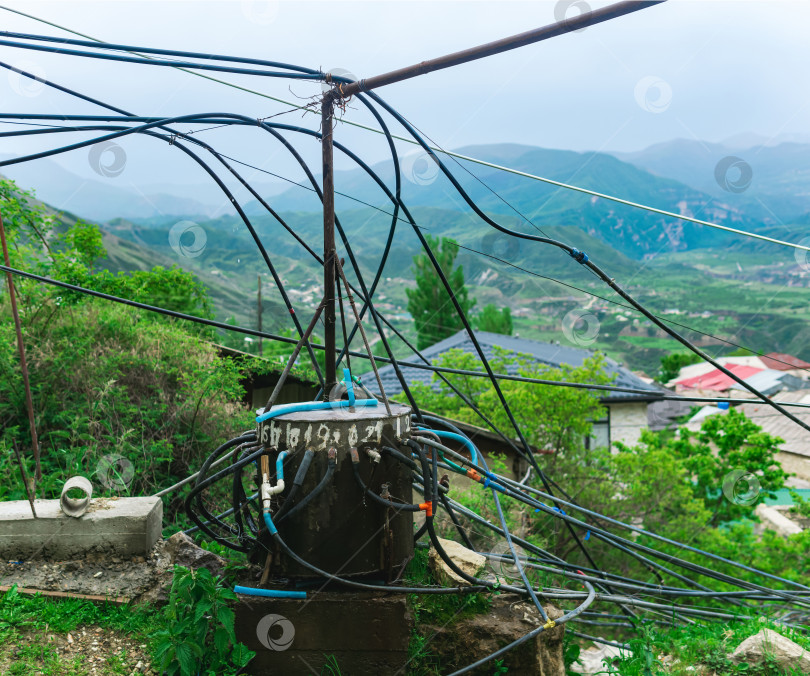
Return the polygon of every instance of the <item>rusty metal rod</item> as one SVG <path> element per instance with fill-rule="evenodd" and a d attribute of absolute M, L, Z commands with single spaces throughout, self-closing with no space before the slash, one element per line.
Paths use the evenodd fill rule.
<path fill-rule="evenodd" d="M 335 235 L 334 175 L 333 152 L 333 136 L 334 94 L 330 91 L 325 94 L 322 100 L 322 142 L 323 182 L 324 295 L 324 334 L 325 356 L 324 395 L 327 400 L 336 383 L 336 353 L 335 275 L 336 254 Z"/>
<path fill-rule="evenodd" d="M 262 294 L 261 275 L 260 272 L 257 276 L 258 281 L 257 304 L 257 313 L 258 331 L 262 333 Z M 263 356 L 263 347 L 262 338 L 258 337 L 258 350 L 259 356 Z"/>
<path fill-rule="evenodd" d="M 40 453 L 35 422 L 33 402 L 32 398 L 20 320 L 16 301 L 15 290 L 12 274 L 6 270 L 7 285 L 11 302 L 12 314 L 15 326 L 18 349 L 20 358 L 24 389 L 35 463 L 35 475 L 37 482 L 42 479 L 40 460 Z M 0 215 L 0 241 L 6 268 L 11 267 L 2 215 Z"/>
<path fill-rule="evenodd" d="M 337 89 L 343 98 L 428 73 L 469 62 L 538 42 L 567 33 L 572 32 L 664 2 L 666 0 L 641 0 L 620 2 L 601 9 L 590 11 L 569 19 L 482 45 L 439 57 L 383 74 L 351 83 L 338 85 Z"/>
<path fill-rule="evenodd" d="M 336 265 L 337 271 L 345 286 L 347 296 L 355 318 L 358 327 L 379 388 L 380 397 L 386 409 L 388 415 L 392 416 L 392 411 L 384 390 L 381 378 L 377 367 L 376 362 L 354 301 L 349 284 L 345 276 L 342 265 L 340 261 L 336 261 Z M 348 344 L 346 348 L 348 351 Z"/>
<path fill-rule="evenodd" d="M 19 465 L 21 476 L 26 492 L 34 519 L 38 518 L 35 509 L 34 502 L 35 496 L 33 484 L 29 482 L 21 454 L 20 453 L 16 440 L 12 440 L 12 445 Z"/>
<path fill-rule="evenodd" d="M 308 340 L 325 306 L 325 298 L 318 306 L 309 324 L 301 337 L 296 344 L 293 352 L 289 358 L 263 410 L 268 411 L 274 405 L 283 386 L 303 346 Z"/>

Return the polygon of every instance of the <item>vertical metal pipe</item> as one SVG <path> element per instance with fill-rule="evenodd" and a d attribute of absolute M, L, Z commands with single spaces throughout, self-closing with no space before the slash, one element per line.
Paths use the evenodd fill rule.
<path fill-rule="evenodd" d="M 333 128 L 334 98 L 332 92 L 327 92 L 322 99 L 322 142 L 323 176 L 324 258 L 324 335 L 325 355 L 324 393 L 327 400 L 336 382 L 336 356 L 335 352 L 336 340 L 335 288 L 336 272 L 335 261 L 336 257 L 335 234 L 333 145 Z"/>
<path fill-rule="evenodd" d="M 262 333 L 262 302 L 261 273 L 257 274 L 258 284 L 257 307 L 258 323 L 258 331 Z M 259 335 L 258 342 L 258 352 L 259 356 L 263 356 L 262 341 L 262 337 Z"/>
<path fill-rule="evenodd" d="M 12 315 L 15 325 L 18 349 L 20 357 L 23 382 L 35 463 L 35 476 L 37 481 L 42 479 L 39 447 L 35 424 L 33 403 L 31 393 L 20 320 L 16 300 L 14 283 L 11 272 L 6 272 L 8 290 L 11 302 Z M 6 267 L 11 267 L 2 216 L 0 216 L 0 242 Z"/>
<path fill-rule="evenodd" d="M 22 480 L 27 494 L 33 517 L 38 519 L 35 509 L 34 501 L 35 499 L 35 489 L 33 481 L 29 482 L 23 461 L 16 440 L 12 440 L 12 444 L 20 470 Z"/>

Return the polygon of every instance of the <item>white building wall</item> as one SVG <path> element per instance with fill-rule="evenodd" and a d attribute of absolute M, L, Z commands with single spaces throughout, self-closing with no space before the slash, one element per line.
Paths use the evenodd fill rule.
<path fill-rule="evenodd" d="M 630 446 L 638 444 L 642 429 L 646 429 L 648 425 L 647 412 L 648 402 L 628 402 L 607 405 L 610 411 L 610 440 L 612 444 L 618 441 Z"/>

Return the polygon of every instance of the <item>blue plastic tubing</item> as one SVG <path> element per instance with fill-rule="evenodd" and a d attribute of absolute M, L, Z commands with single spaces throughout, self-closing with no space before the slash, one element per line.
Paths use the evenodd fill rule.
<path fill-rule="evenodd" d="M 278 482 L 284 480 L 283 471 L 283 464 L 284 460 L 288 454 L 288 451 L 283 451 L 277 456 L 276 467 L 276 481 Z"/>
<path fill-rule="evenodd" d="M 430 430 L 432 434 L 434 434 L 440 438 L 447 438 L 462 442 L 469 450 L 471 454 L 472 463 L 478 465 L 478 455 L 476 447 L 470 440 L 463 436 L 449 431 L 444 431 Z"/>
<path fill-rule="evenodd" d="M 304 411 L 312 411 L 328 409 L 346 408 L 351 406 L 366 407 L 375 407 L 378 403 L 378 399 L 355 399 L 353 403 L 349 400 L 345 400 L 325 402 L 307 402 L 291 404 L 274 407 L 271 411 L 264 413 L 256 418 L 257 423 L 265 421 L 285 414 Z"/>
<path fill-rule="evenodd" d="M 351 376 L 350 371 L 347 367 L 343 369 L 344 375 L 344 382 L 347 388 L 347 391 L 349 406 L 355 406 L 355 394 Z"/>
<path fill-rule="evenodd" d="M 234 592 L 240 594 L 252 596 L 256 596 L 274 598 L 285 598 L 306 599 L 306 591 L 298 591 L 276 590 L 256 588 L 252 588 L 240 586 L 234 586 Z"/>

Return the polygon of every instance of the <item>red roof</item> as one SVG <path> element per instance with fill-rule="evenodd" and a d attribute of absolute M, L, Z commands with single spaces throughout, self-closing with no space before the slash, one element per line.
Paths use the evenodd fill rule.
<path fill-rule="evenodd" d="M 676 381 L 676 385 L 687 388 L 704 390 L 723 391 L 736 384 L 736 381 L 719 370 L 715 369 L 702 375 L 689 378 L 680 381 Z M 725 368 L 741 379 L 745 379 L 765 369 L 757 367 L 735 364 L 727 364 Z"/>
<path fill-rule="evenodd" d="M 793 369 L 810 369 L 810 363 L 804 361 L 791 355 L 783 353 L 770 353 L 760 358 L 764 365 L 768 368 L 776 370 L 785 371 Z"/>

